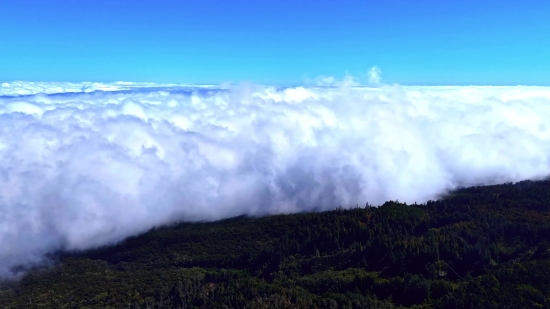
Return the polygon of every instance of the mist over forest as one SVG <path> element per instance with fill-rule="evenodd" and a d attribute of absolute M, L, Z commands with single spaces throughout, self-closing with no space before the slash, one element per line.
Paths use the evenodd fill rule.
<path fill-rule="evenodd" d="M 7 276 L 14 265 L 42 263 L 46 253 L 58 250 L 86 249 L 113 243 L 155 227 L 177 221 L 211 221 L 244 214 L 254 216 L 347 208 L 368 204 L 377 206 L 391 199 L 414 204 L 433 200 L 458 187 L 481 184 L 492 184 L 542 178 L 550 174 L 550 90 L 545 87 L 415 87 L 380 85 L 375 69 L 371 74 L 371 87 L 361 87 L 350 77 L 341 81 L 326 78 L 318 81 L 319 86 L 281 88 L 248 84 L 219 86 L 188 86 L 122 83 L 3 83 L 0 88 L 0 206 L 2 210 L 0 217 L 0 273 Z"/>

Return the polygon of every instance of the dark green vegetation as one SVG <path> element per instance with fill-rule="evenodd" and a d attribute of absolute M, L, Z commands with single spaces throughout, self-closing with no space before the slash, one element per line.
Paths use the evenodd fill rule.
<path fill-rule="evenodd" d="M 59 256 L 57 266 L 29 272 L 19 282 L 8 282 L 0 286 L 0 308 L 322 308 L 550 308 L 550 181 L 520 183 L 462 189 L 439 201 L 409 206 L 396 202 L 388 202 L 379 208 L 361 208 L 326 212 L 251 218 L 242 217 L 211 223 L 187 223 L 155 229 L 112 247 Z"/>

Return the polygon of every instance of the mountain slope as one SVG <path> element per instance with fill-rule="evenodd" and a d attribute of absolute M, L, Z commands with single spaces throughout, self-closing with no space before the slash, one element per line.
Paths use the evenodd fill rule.
<path fill-rule="evenodd" d="M 0 287 L 0 308 L 340 308 L 395 308 L 400 306 L 418 308 L 550 308 L 550 181 L 527 182 L 461 189 L 438 201 L 430 201 L 424 205 L 408 205 L 390 201 L 378 208 L 339 209 L 328 212 L 273 216 L 258 218 L 239 217 L 211 223 L 185 223 L 155 229 L 114 246 L 81 252 L 57 254 L 55 266 L 30 271 L 17 282 L 3 282 Z"/>

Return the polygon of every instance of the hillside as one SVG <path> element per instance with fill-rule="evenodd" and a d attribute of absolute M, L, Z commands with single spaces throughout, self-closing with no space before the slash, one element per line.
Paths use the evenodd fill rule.
<path fill-rule="evenodd" d="M 239 217 L 211 223 L 186 223 L 155 229 L 114 246 L 82 252 L 54 255 L 55 265 L 30 271 L 17 282 L 5 282 L 0 285 L 0 308 L 309 308 L 550 308 L 550 181 L 527 182 L 461 189 L 440 200 L 420 205 L 407 205 L 397 202 L 387 202 L 379 208 L 370 207 L 257 218 Z"/>

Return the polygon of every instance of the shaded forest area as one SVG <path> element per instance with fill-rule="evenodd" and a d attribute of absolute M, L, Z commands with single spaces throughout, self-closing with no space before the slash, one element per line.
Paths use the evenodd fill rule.
<path fill-rule="evenodd" d="M 257 218 L 239 217 L 211 223 L 185 223 L 154 229 L 142 235 L 130 238 L 117 245 L 83 252 L 57 254 L 55 266 L 30 271 L 18 281 L 0 283 L 0 308 L 330 308 L 550 308 L 550 181 L 525 181 L 518 183 L 460 189 L 437 201 L 430 201 L 422 205 L 408 205 L 391 201 L 378 208 L 339 209 L 327 212 L 272 216 Z"/>

